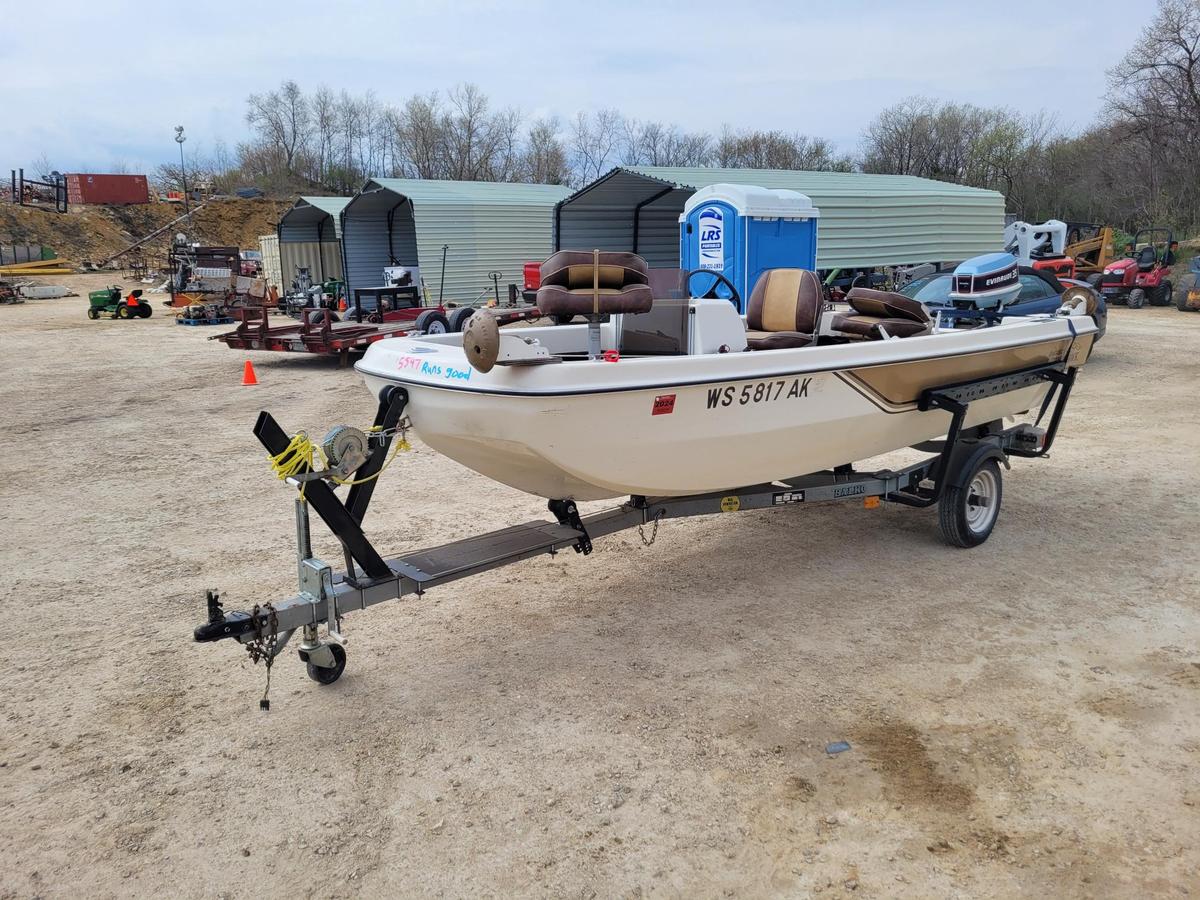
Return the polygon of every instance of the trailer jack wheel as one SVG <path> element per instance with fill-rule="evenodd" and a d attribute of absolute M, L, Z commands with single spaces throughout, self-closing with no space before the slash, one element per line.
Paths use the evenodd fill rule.
<path fill-rule="evenodd" d="M 939 504 L 939 527 L 946 541 L 955 546 L 965 548 L 978 546 L 988 539 L 998 518 L 1002 496 L 1002 482 L 1000 468 L 995 458 L 988 458 L 983 460 L 956 485 L 948 486 Z"/>
<path fill-rule="evenodd" d="M 305 651 L 301 650 L 301 657 L 306 661 L 308 676 L 313 680 L 324 685 L 330 685 L 337 681 L 343 673 L 347 662 L 347 657 L 345 649 L 340 644 L 332 643 L 326 646 L 332 658 L 333 666 L 319 666 L 309 660 Z"/>

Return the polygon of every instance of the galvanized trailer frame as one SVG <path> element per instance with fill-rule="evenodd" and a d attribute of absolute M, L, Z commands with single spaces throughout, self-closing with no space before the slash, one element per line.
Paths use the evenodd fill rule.
<path fill-rule="evenodd" d="M 218 591 L 207 591 L 208 619 L 193 631 L 198 643 L 234 639 L 251 647 L 256 658 L 274 659 L 297 629 L 303 633 L 299 653 L 313 679 L 328 685 L 339 678 L 347 662 L 339 622 L 348 614 L 530 558 L 570 548 L 586 556 L 596 538 L 669 519 L 815 502 L 875 499 L 917 507 L 939 506 L 942 533 L 949 542 L 963 547 L 980 544 L 990 535 L 1000 508 L 999 463 L 1007 466 L 1009 456 L 1044 457 L 1054 442 L 1077 372 L 1060 363 L 925 391 L 918 404 L 921 410 L 942 409 L 950 415 L 946 437 L 913 448 L 932 454 L 902 469 L 859 472 L 851 464 L 778 482 L 692 496 L 658 498 L 635 496 L 618 506 L 582 517 L 572 500 L 551 500 L 548 506 L 556 521 L 535 520 L 385 560 L 360 528 L 375 485 L 407 403 L 407 392 L 397 385 L 382 391 L 373 433 L 380 435 L 343 502 L 324 480 L 305 480 L 303 495 L 295 500 L 299 588 L 295 595 L 245 611 L 225 612 Z M 1026 423 L 1005 429 L 998 421 L 966 430 L 962 425 L 970 402 L 1046 381 L 1053 383 L 1036 420 L 1038 424 L 1054 404 L 1047 429 Z M 312 555 L 310 535 L 310 506 L 341 541 L 345 557 L 344 573 Z M 290 439 L 269 414 L 262 411 L 253 431 L 270 454 L 280 454 Z M 964 509 L 985 513 L 986 529 L 977 533 L 952 524 Z M 979 483 L 977 473 L 991 465 L 991 479 Z"/>

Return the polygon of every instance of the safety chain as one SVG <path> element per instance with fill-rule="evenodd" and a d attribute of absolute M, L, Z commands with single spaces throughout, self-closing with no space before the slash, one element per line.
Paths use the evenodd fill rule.
<path fill-rule="evenodd" d="M 387 438 L 394 438 L 398 436 L 398 449 L 404 451 L 411 449 L 411 446 L 407 440 L 407 433 L 411 427 L 411 423 L 407 416 L 403 416 L 393 428 L 385 430 L 381 429 L 370 433 L 374 436 L 382 439 Z"/>
<path fill-rule="evenodd" d="M 270 705 L 269 697 L 271 670 L 277 652 L 278 634 L 278 621 L 277 612 L 271 602 L 262 606 L 255 604 L 250 614 L 255 628 L 255 637 L 245 645 L 252 662 L 257 665 L 260 660 L 265 661 L 266 675 L 266 683 L 263 697 L 260 701 L 260 709 L 269 711 Z M 262 621 L 265 613 L 269 633 L 264 633 Z"/>
<path fill-rule="evenodd" d="M 638 533 L 643 545 L 647 547 L 652 546 L 657 537 L 660 522 L 665 514 L 665 509 L 660 508 L 653 519 L 653 527 L 649 539 L 645 538 L 644 525 L 638 525 Z"/>

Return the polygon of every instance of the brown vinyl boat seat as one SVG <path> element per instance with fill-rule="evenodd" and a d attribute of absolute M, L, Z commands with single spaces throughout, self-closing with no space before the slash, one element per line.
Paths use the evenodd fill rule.
<path fill-rule="evenodd" d="M 928 312 L 920 302 L 902 294 L 859 287 L 853 287 L 845 297 L 856 313 L 852 315 L 836 315 L 832 321 L 832 329 L 844 336 L 860 339 L 877 340 L 887 337 L 898 338 L 927 334 L 931 331 L 932 323 Z"/>
<path fill-rule="evenodd" d="M 780 268 L 767 270 L 759 277 L 749 297 L 747 309 L 747 345 L 749 350 L 767 350 L 805 347 L 814 342 L 824 304 L 822 286 L 815 273 L 804 269 Z"/>
<path fill-rule="evenodd" d="M 652 307 L 652 293 L 649 283 L 648 268 L 644 259 L 632 253 L 566 250 L 556 253 L 541 265 L 541 283 L 536 296 L 536 304 L 541 313 L 551 316 L 596 316 L 627 313 L 633 314 L 649 312 Z"/>

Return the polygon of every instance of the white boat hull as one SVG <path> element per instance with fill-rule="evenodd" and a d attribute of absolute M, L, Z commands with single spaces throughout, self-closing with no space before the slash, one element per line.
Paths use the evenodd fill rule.
<path fill-rule="evenodd" d="M 960 336 L 948 334 L 849 345 L 704 356 L 690 359 L 638 358 L 613 363 L 573 362 L 555 365 L 498 367 L 485 375 L 470 369 L 452 336 L 379 341 L 358 366 L 373 394 L 390 384 L 400 384 L 410 392 L 406 412 L 417 434 L 431 447 L 485 476 L 533 494 L 556 499 L 594 500 L 629 495 L 668 496 L 711 492 L 798 476 L 917 444 L 946 433 L 950 415 L 942 410 L 919 412 L 914 401 L 923 389 L 1050 363 L 1086 360 L 1095 326 L 1058 318 L 963 332 L 948 355 L 946 343 Z M 971 402 L 965 425 L 981 424 L 1037 407 L 1049 389 L 1046 383 Z M 575 326 L 542 336 L 546 342 L 563 339 Z"/>

